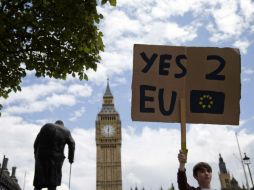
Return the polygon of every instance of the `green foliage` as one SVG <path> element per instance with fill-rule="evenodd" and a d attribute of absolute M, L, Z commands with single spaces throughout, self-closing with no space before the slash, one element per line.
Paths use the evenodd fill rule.
<path fill-rule="evenodd" d="M 78 76 L 80 80 L 88 79 L 86 72 L 89 68 L 96 71 L 97 63 L 101 60 L 99 52 L 104 50 L 104 45 L 102 39 L 103 35 L 97 27 L 98 23 L 103 19 L 103 15 L 97 13 L 97 1 L 95 0 L 10 0 L 0 0 L 0 7 L 0 77 L 0 97 L 7 98 L 9 93 L 13 91 L 15 92 L 21 90 L 20 84 L 27 71 L 34 70 L 37 77 L 43 77 L 47 76 L 59 79 L 66 79 L 68 73 L 74 77 Z M 111 6 L 116 6 L 116 0 L 102 0 L 102 4 L 109 2 Z"/>
<path fill-rule="evenodd" d="M 110 4 L 113 6 L 116 6 L 116 2 L 117 4 L 116 0 L 110 0 Z"/>
<path fill-rule="evenodd" d="M 109 2 L 111 6 L 116 6 L 116 0 L 107 0 L 102 0 L 102 4 L 104 4 L 108 2 L 109 1 Z"/>

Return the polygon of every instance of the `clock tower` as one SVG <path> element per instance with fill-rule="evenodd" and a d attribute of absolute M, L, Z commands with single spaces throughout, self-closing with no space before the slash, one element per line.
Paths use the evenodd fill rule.
<path fill-rule="evenodd" d="M 114 106 L 113 97 L 109 85 L 109 81 L 107 81 L 107 85 L 106 90 L 103 97 L 103 102 L 102 107 L 100 111 L 97 115 L 96 124 L 96 149 L 97 147 L 96 154 L 96 190 L 122 190 L 122 183 L 121 160 L 121 124 L 120 117 Z"/>

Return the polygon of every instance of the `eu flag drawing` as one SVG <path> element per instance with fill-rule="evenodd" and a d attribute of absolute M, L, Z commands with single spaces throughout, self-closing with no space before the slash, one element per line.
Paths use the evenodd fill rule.
<path fill-rule="evenodd" d="M 225 94 L 222 92 L 208 91 L 198 90 L 192 90 L 190 94 L 190 111 L 193 113 L 204 113 L 219 114 L 223 114 L 224 110 L 224 108 Z"/>

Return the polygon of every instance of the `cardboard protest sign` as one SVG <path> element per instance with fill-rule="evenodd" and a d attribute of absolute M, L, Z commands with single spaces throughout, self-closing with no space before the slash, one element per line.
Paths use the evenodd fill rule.
<path fill-rule="evenodd" d="M 158 46 L 160 45 L 148 45 L 134 44 L 133 70 L 132 89 L 132 119 L 138 121 L 180 122 L 180 117 L 179 102 L 180 98 L 185 98 L 186 102 L 186 123 L 192 123 L 223 124 L 239 125 L 240 103 L 240 54 L 238 49 L 228 48 L 204 47 Z"/>

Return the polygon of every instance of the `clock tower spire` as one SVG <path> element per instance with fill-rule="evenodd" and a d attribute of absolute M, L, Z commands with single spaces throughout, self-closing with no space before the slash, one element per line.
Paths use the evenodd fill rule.
<path fill-rule="evenodd" d="M 103 105 L 108 104 L 112 104 L 113 106 L 113 96 L 110 89 L 109 84 L 109 79 L 107 79 L 107 85 L 106 90 L 103 97 Z"/>
<path fill-rule="evenodd" d="M 107 80 L 106 90 L 103 96 L 103 100 L 102 107 L 100 111 L 97 115 L 96 124 L 96 190 L 122 190 L 122 183 L 121 160 L 121 122 L 120 117 L 114 106 L 113 96 L 111 92 L 109 84 L 109 80 Z"/>

